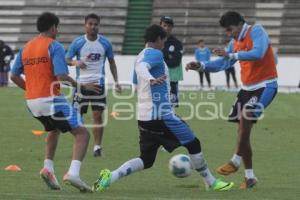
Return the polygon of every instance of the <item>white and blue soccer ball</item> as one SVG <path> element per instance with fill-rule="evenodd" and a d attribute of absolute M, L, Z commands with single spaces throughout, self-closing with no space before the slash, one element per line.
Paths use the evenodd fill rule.
<path fill-rule="evenodd" d="M 175 176 L 179 178 L 183 178 L 188 176 L 191 175 L 192 171 L 192 166 L 191 162 L 190 157 L 184 154 L 179 154 L 172 157 L 169 162 L 169 169 L 171 173 Z"/>

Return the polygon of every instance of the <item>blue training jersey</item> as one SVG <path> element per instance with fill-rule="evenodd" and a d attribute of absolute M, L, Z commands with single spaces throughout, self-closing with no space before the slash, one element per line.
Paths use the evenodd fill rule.
<path fill-rule="evenodd" d="M 165 75 L 168 77 L 168 68 L 164 62 L 163 55 L 161 51 L 157 49 L 151 48 L 146 48 L 140 52 L 136 59 L 135 64 L 133 82 L 137 86 L 138 102 L 138 120 L 143 121 L 162 119 L 163 117 L 173 113 L 172 104 L 171 106 L 169 95 L 170 88 L 169 87 L 169 79 L 158 85 L 151 85 L 150 82 L 151 79 L 155 79 Z"/>
<path fill-rule="evenodd" d="M 198 62 L 209 61 L 211 56 L 211 52 L 209 48 L 205 47 L 206 48 L 197 48 L 195 51 L 195 57 Z"/>
<path fill-rule="evenodd" d="M 102 35 L 98 35 L 98 38 L 94 41 L 89 41 L 86 35 L 82 35 L 74 39 L 68 50 L 66 58 L 71 59 L 75 56 L 77 60 L 83 61 L 87 66 L 87 69 L 81 69 L 77 70 L 77 77 L 79 82 L 84 83 L 99 82 L 100 86 L 105 84 L 105 64 L 106 58 L 110 59 L 114 58 L 111 42 L 107 38 Z"/>

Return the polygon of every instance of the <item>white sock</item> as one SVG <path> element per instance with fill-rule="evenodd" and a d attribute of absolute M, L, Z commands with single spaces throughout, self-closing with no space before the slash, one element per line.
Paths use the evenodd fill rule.
<path fill-rule="evenodd" d="M 216 179 L 211 173 L 209 169 L 205 160 L 202 152 L 195 154 L 190 154 L 191 161 L 194 169 L 200 173 L 200 174 L 204 179 L 205 183 L 209 186 L 213 185 Z"/>
<path fill-rule="evenodd" d="M 74 176 L 79 176 L 81 164 L 81 161 L 77 160 L 72 160 L 68 173 L 69 175 Z"/>
<path fill-rule="evenodd" d="M 94 145 L 94 151 L 99 150 L 97 149 L 101 149 L 101 146 L 99 145 Z"/>
<path fill-rule="evenodd" d="M 245 169 L 245 177 L 248 179 L 254 179 L 257 177 L 255 177 L 253 169 Z"/>
<path fill-rule="evenodd" d="M 144 165 L 143 161 L 139 158 L 135 158 L 127 161 L 123 164 L 117 169 L 112 172 L 112 176 L 111 183 L 112 183 L 125 176 L 132 174 L 132 173 L 140 171 L 144 169 Z"/>
<path fill-rule="evenodd" d="M 241 159 L 242 157 L 236 154 L 235 153 L 231 159 L 232 163 L 237 167 L 239 167 L 241 163 Z"/>
<path fill-rule="evenodd" d="M 47 159 L 45 159 L 44 162 L 44 168 L 48 169 L 50 172 L 54 172 L 54 165 L 53 160 Z"/>

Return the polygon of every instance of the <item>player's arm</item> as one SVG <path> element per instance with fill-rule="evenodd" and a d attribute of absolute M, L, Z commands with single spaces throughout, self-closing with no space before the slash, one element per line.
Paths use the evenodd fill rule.
<path fill-rule="evenodd" d="M 22 49 L 21 49 L 18 54 L 15 62 L 11 71 L 11 75 L 10 78 L 12 82 L 13 82 L 19 87 L 24 90 L 26 90 L 25 81 L 21 75 L 22 74 L 24 70 L 22 60 Z"/>
<path fill-rule="evenodd" d="M 118 82 L 118 75 L 117 68 L 114 58 L 110 58 L 112 59 L 108 59 L 110 66 L 110 70 L 114 80 L 116 89 L 117 92 L 121 93 L 122 89 L 119 83 Z"/>
<path fill-rule="evenodd" d="M 258 60 L 263 58 L 268 48 L 269 44 L 269 40 L 268 35 L 264 29 L 261 25 L 254 25 L 251 31 L 250 35 L 252 39 L 253 43 L 253 47 L 251 50 L 247 51 L 240 51 L 236 53 L 235 57 L 239 60 Z"/>
<path fill-rule="evenodd" d="M 214 53 L 219 56 L 220 56 L 220 58 L 213 60 L 202 62 L 191 62 L 186 65 L 186 70 L 206 71 L 207 72 L 217 72 L 228 69 L 229 68 L 234 65 L 234 64 L 237 60 L 233 58 L 229 58 L 228 54 L 229 56 L 232 52 L 233 54 L 233 42 L 230 42 L 226 51 L 223 49 L 214 49 L 213 52 Z"/>
<path fill-rule="evenodd" d="M 137 64 L 135 68 L 135 72 L 137 76 L 145 80 L 150 82 L 151 85 L 161 84 L 162 82 L 166 80 L 167 77 L 165 75 L 157 78 L 154 78 L 149 71 L 151 69 L 151 65 L 149 63 L 145 62 L 141 62 Z"/>

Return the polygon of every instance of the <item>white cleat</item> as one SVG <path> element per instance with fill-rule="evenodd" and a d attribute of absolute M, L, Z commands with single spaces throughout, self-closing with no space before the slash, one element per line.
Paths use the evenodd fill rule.
<path fill-rule="evenodd" d="M 63 178 L 63 182 L 66 184 L 71 185 L 76 188 L 80 190 L 80 192 L 93 192 L 91 187 L 81 180 L 79 176 L 72 176 L 68 174 L 65 174 Z"/>
<path fill-rule="evenodd" d="M 44 181 L 50 189 L 55 190 L 60 190 L 61 188 L 58 182 L 54 173 L 49 171 L 47 168 L 42 168 L 40 172 L 40 176 Z"/>

